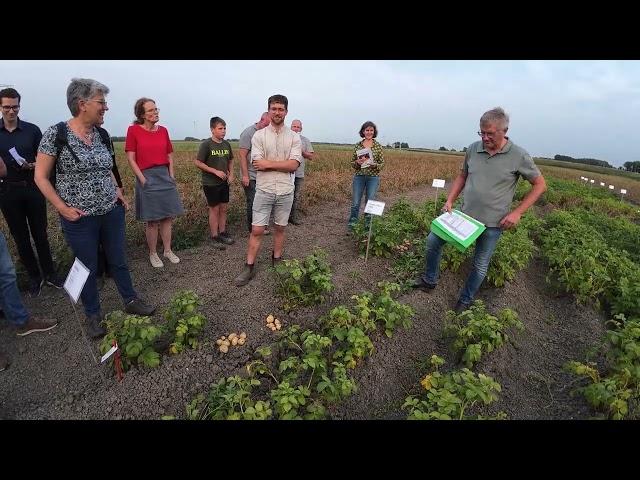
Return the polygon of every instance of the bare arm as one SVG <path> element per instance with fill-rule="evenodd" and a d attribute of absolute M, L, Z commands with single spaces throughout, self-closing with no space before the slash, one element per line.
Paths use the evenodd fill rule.
<path fill-rule="evenodd" d="M 49 179 L 52 168 L 54 168 L 56 157 L 41 153 L 37 153 L 36 164 L 34 175 L 34 181 L 42 193 L 47 199 L 62 216 L 69 221 L 75 221 L 85 214 L 82 210 L 76 208 L 68 205 L 63 201 L 54 188 Z"/>
<path fill-rule="evenodd" d="M 7 169 L 6 165 L 2 159 L 0 157 L 0 177 L 5 177 L 7 174 Z"/>
<path fill-rule="evenodd" d="M 227 180 L 227 173 L 217 169 L 208 166 L 204 163 L 196 158 L 194 161 L 194 163 L 197 167 L 203 171 L 217 176 L 223 180 Z"/>
<path fill-rule="evenodd" d="M 142 173 L 136 162 L 136 153 L 131 151 L 126 151 L 127 159 L 131 168 L 135 175 L 138 179 L 141 185 L 143 185 L 146 183 L 146 179 Z"/>
<path fill-rule="evenodd" d="M 301 156 L 301 143 L 299 135 L 297 134 L 293 136 L 291 149 L 289 154 L 290 158 L 284 161 L 277 161 L 264 158 L 264 151 L 259 143 L 260 142 L 252 142 L 252 150 L 256 149 L 256 157 L 253 161 L 254 169 L 262 171 L 269 170 L 290 173 L 294 172 L 299 166 L 301 162 L 299 160 Z"/>
<path fill-rule="evenodd" d="M 303 157 L 308 160 L 313 160 L 315 156 L 315 152 L 311 152 L 303 151 L 302 154 Z"/>
<path fill-rule="evenodd" d="M 257 159 L 253 161 L 254 168 L 259 171 L 268 171 L 266 170 L 285 172 L 290 173 L 296 171 L 300 164 L 299 160 L 291 159 L 284 161 L 274 161 L 266 159 Z"/>
<path fill-rule="evenodd" d="M 248 162 L 248 157 L 247 157 L 249 150 L 244 148 L 239 148 L 239 154 L 240 158 L 239 163 L 241 174 L 242 179 L 242 183 L 245 187 L 249 185 Z"/>
<path fill-rule="evenodd" d="M 232 150 L 230 148 L 230 157 L 228 161 L 227 168 L 227 181 L 230 185 L 232 183 L 234 179 L 233 160 Z"/>
<path fill-rule="evenodd" d="M 444 206 L 443 205 L 443 210 L 446 210 L 447 212 L 451 212 L 453 204 L 456 200 L 463 189 L 466 183 L 467 173 L 461 172 L 454 181 Z"/>
<path fill-rule="evenodd" d="M 167 155 L 169 163 L 169 174 L 171 177 L 171 178 L 175 180 L 174 164 L 172 156 L 172 153 L 168 153 Z"/>
<path fill-rule="evenodd" d="M 516 208 L 501 220 L 499 225 L 504 228 L 508 229 L 514 226 L 519 222 L 521 217 L 538 199 L 547 189 L 545 180 L 543 176 L 539 175 L 530 181 L 532 188 Z"/>

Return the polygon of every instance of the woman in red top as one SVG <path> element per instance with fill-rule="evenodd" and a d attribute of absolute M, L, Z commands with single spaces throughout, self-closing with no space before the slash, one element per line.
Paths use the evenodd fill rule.
<path fill-rule="evenodd" d="M 151 264 L 155 267 L 165 266 L 157 253 L 158 229 L 164 246 L 164 257 L 173 263 L 179 263 L 179 258 L 171 251 L 171 234 L 173 217 L 185 213 L 177 190 L 172 156 L 173 148 L 166 128 L 158 125 L 159 111 L 153 99 L 141 98 L 135 102 L 134 111 L 136 118 L 127 131 L 125 149 L 129 163 L 136 176 L 135 193 L 136 219 L 147 223 L 145 230 Z"/>

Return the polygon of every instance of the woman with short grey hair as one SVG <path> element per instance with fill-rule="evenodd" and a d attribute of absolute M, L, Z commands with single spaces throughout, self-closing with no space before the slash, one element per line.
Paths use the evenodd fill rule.
<path fill-rule="evenodd" d="M 73 118 L 49 127 L 44 133 L 39 146 L 36 162 L 35 181 L 39 189 L 59 213 L 63 233 L 74 254 L 89 270 L 89 276 L 81 293 L 81 297 L 87 319 L 87 330 L 92 339 L 104 336 L 106 332 L 101 325 L 102 318 L 96 278 L 98 262 L 98 245 L 102 243 L 117 288 L 124 301 L 126 313 L 142 315 L 152 315 L 155 309 L 144 302 L 134 290 L 126 259 L 125 242 L 125 207 L 127 203 L 116 183 L 112 170 L 113 161 L 109 145 L 105 145 L 97 128 L 104 122 L 104 115 L 108 109 L 105 98 L 109 91 L 108 86 L 91 79 L 73 78 L 67 89 L 67 104 Z M 54 168 L 56 181 L 54 187 L 49 178 Z"/>

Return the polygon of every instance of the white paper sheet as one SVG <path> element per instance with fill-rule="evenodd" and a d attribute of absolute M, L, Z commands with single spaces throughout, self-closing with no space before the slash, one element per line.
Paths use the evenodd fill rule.
<path fill-rule="evenodd" d="M 385 202 L 376 201 L 372 200 L 368 200 L 364 210 L 365 213 L 368 213 L 373 215 L 382 216 L 385 205 Z"/>
<path fill-rule="evenodd" d="M 117 343 L 116 345 L 111 347 L 111 349 L 104 354 L 101 358 L 101 363 L 102 363 L 109 358 L 112 354 L 116 352 L 118 348 Z"/>
<path fill-rule="evenodd" d="M 89 269 L 76 257 L 75 260 L 64 283 L 64 288 L 70 296 L 74 303 L 77 303 L 82 290 L 90 273 Z"/>
<path fill-rule="evenodd" d="M 15 147 L 12 147 L 9 151 L 9 152 L 17 163 L 21 166 L 27 163 L 26 159 L 20 156 Z"/>
<path fill-rule="evenodd" d="M 446 212 L 438 217 L 439 224 L 450 234 L 459 240 L 464 241 L 474 233 L 479 227 L 461 215 L 455 212 L 450 213 Z"/>

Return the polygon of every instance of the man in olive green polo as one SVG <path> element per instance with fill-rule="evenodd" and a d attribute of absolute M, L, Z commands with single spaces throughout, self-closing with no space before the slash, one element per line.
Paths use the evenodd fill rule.
<path fill-rule="evenodd" d="M 443 209 L 450 212 L 459 194 L 463 192 L 463 202 L 462 211 L 483 223 L 487 228 L 476 240 L 473 267 L 456 303 L 455 310 L 458 314 L 467 309 L 470 305 L 486 275 L 492 255 L 503 230 L 513 228 L 527 209 L 546 191 L 546 182 L 529 154 L 523 149 L 512 142 L 506 135 L 509 124 L 509 117 L 502 108 L 498 107 L 484 113 L 480 120 L 480 141 L 475 142 L 468 147 L 461 172 L 454 181 Z M 432 232 L 427 237 L 425 272 L 414 282 L 413 287 L 426 291 L 434 289 L 437 283 L 442 248 L 445 242 Z M 518 206 L 511 211 L 511 205 L 520 175 L 534 186 Z"/>

